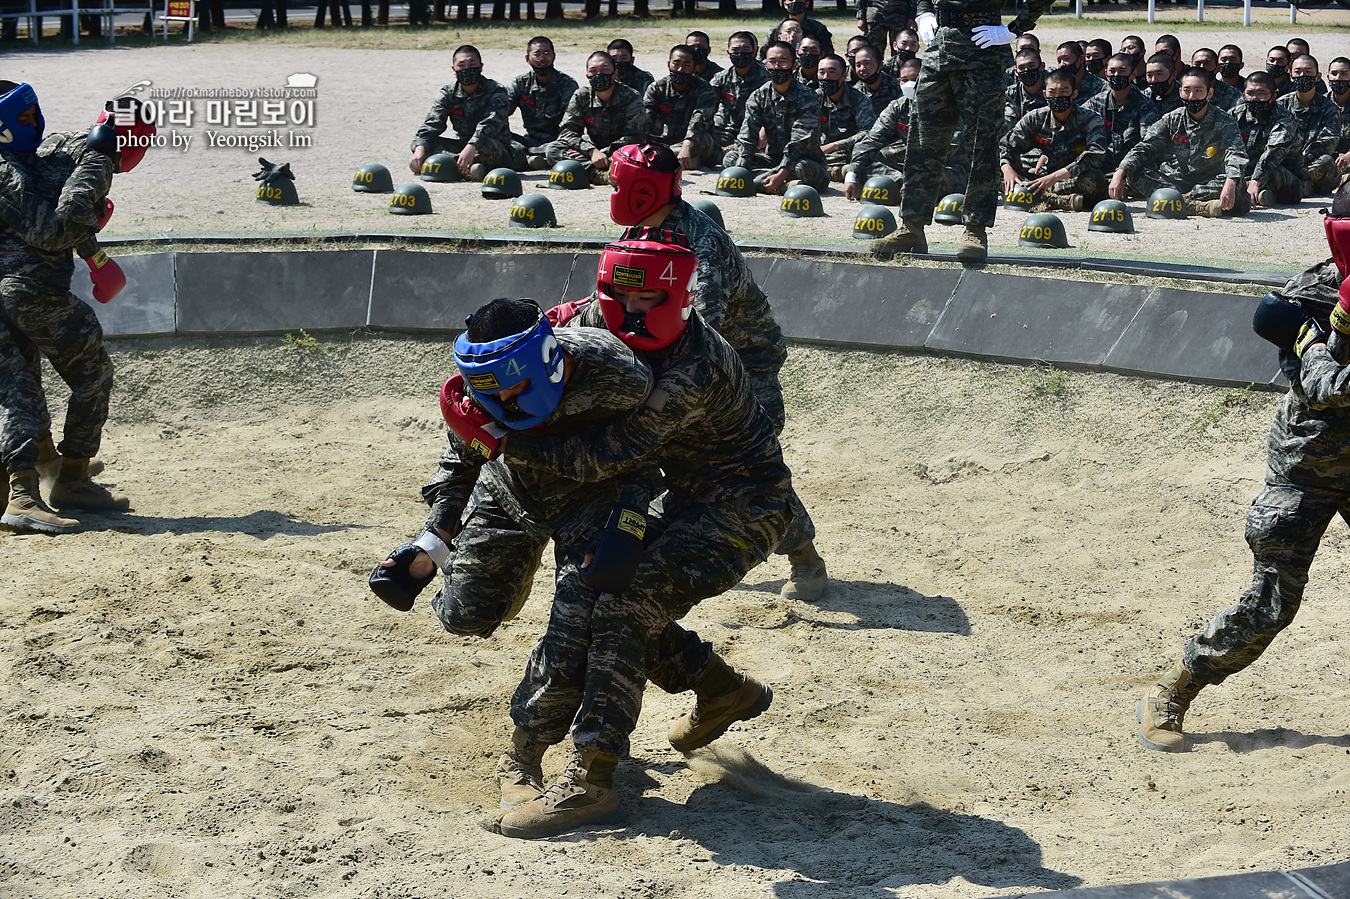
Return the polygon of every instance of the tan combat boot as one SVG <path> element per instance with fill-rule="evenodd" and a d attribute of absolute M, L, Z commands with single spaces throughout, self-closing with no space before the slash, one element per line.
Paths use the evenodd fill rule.
<path fill-rule="evenodd" d="M 1275 192 L 1269 189 L 1263 189 L 1258 192 L 1257 204 L 1265 208 L 1270 208 L 1276 206 L 1278 201 Z"/>
<path fill-rule="evenodd" d="M 811 542 L 804 547 L 787 555 L 792 568 L 790 576 L 780 592 L 782 598 L 813 602 L 820 599 L 828 583 L 826 565 Z"/>
<path fill-rule="evenodd" d="M 869 250 L 872 256 L 881 259 L 889 259 L 896 255 L 906 253 L 927 254 L 928 248 L 923 223 L 916 220 L 902 219 L 900 227 L 890 235 L 872 241 Z"/>
<path fill-rule="evenodd" d="M 542 548 L 540 554 L 535 557 L 523 584 L 521 591 L 513 601 L 502 621 L 511 621 L 517 617 L 530 596 L 534 577 L 541 563 L 542 553 Z"/>
<path fill-rule="evenodd" d="M 618 761 L 617 756 L 574 745 L 570 761 L 564 773 L 537 798 L 508 810 L 500 822 L 500 832 L 508 837 L 532 839 L 554 836 L 582 825 L 611 822 L 619 816 L 619 796 L 613 785 L 613 773 Z"/>
<path fill-rule="evenodd" d="M 549 745 L 531 741 L 528 734 L 519 727 L 513 731 L 511 747 L 503 754 L 498 763 L 497 774 L 501 791 L 500 808 L 507 809 L 534 800 L 543 792 L 542 775 L 542 759 Z"/>
<path fill-rule="evenodd" d="M 1179 660 L 1163 676 L 1144 699 L 1138 702 L 1136 712 L 1140 727 L 1140 741 L 1146 747 L 1160 751 L 1177 752 L 1187 751 L 1183 726 L 1184 716 L 1192 701 L 1204 685 L 1194 680 L 1190 673 Z"/>
<path fill-rule="evenodd" d="M 1205 201 L 1193 199 L 1192 195 L 1188 194 L 1183 197 L 1183 204 L 1188 215 L 1215 218 L 1219 218 L 1224 214 L 1219 200 L 1211 200 Z"/>
<path fill-rule="evenodd" d="M 127 497 L 112 493 L 104 487 L 93 482 L 89 475 L 89 459 L 70 457 L 63 457 L 57 479 L 50 492 L 50 499 L 53 505 L 62 509 L 70 507 L 102 511 L 127 511 L 131 506 Z"/>
<path fill-rule="evenodd" d="M 55 480 L 59 473 L 61 459 L 52 437 L 48 436 L 39 442 L 39 457 L 36 465 L 42 479 L 47 480 Z M 95 477 L 105 470 L 104 462 L 96 458 L 90 458 L 87 472 L 89 477 Z"/>
<path fill-rule="evenodd" d="M 982 263 L 987 259 L 988 240 L 985 227 L 977 225 L 967 225 L 964 229 L 961 237 L 957 245 L 957 261 L 967 264 Z"/>
<path fill-rule="evenodd" d="M 772 689 L 749 676 L 738 672 L 717 654 L 713 652 L 708 666 L 695 689 L 697 700 L 693 709 L 675 722 L 669 730 L 669 741 L 676 750 L 686 753 L 709 744 L 723 735 L 732 723 L 756 718 L 771 705 L 773 697 Z"/>
<path fill-rule="evenodd" d="M 1082 193 L 1066 194 L 1048 192 L 1043 195 L 1041 200 L 1033 207 L 1032 212 L 1051 211 L 1062 211 L 1081 212 L 1085 207 L 1085 199 Z"/>
<path fill-rule="evenodd" d="M 26 533 L 64 534 L 76 531 L 80 525 L 77 520 L 60 517 L 41 500 L 38 472 L 34 469 L 12 473 L 8 478 L 9 492 L 6 508 L 0 519 L 0 524 L 9 529 Z"/>

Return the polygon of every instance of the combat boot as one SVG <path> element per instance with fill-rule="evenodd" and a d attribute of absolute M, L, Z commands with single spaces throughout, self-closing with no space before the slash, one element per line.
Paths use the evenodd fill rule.
<path fill-rule="evenodd" d="M 48 436 L 39 441 L 39 457 L 36 465 L 42 479 L 49 480 L 54 480 L 59 473 L 61 459 L 52 437 Z M 94 477 L 105 471 L 105 465 L 100 459 L 90 458 L 87 472 L 90 477 Z"/>
<path fill-rule="evenodd" d="M 811 542 L 804 547 L 788 554 L 791 570 L 790 576 L 780 592 L 782 598 L 813 602 L 820 599 L 828 583 L 826 565 Z"/>
<path fill-rule="evenodd" d="M 531 741 L 527 733 L 518 727 L 513 731 L 511 748 L 506 751 L 498 762 L 497 775 L 501 791 L 500 808 L 507 809 L 534 800 L 543 792 L 542 774 L 542 759 L 549 745 Z"/>
<path fill-rule="evenodd" d="M 603 171 L 597 168 L 591 168 L 589 175 L 590 184 L 597 186 L 611 186 L 609 173 L 607 169 Z"/>
<path fill-rule="evenodd" d="M 1145 747 L 1161 751 L 1174 752 L 1186 752 L 1186 743 L 1183 727 L 1184 717 L 1191 703 L 1204 685 L 1194 680 L 1192 675 L 1179 660 L 1163 676 L 1137 705 L 1136 713 L 1140 726 L 1140 741 Z"/>
<path fill-rule="evenodd" d="M 520 592 L 514 600 L 503 619 L 503 623 L 515 619 L 519 614 L 530 595 L 534 577 L 541 563 L 542 549 L 539 555 L 535 556 L 528 574 L 525 578 Z"/>
<path fill-rule="evenodd" d="M 571 760 L 562 775 L 536 798 L 507 811 L 500 823 L 500 832 L 509 837 L 531 839 L 553 836 L 583 825 L 611 822 L 619 817 L 619 796 L 613 785 L 613 774 L 618 761 L 617 756 L 573 744 Z"/>
<path fill-rule="evenodd" d="M 1060 211 L 1082 212 L 1085 207 L 1085 199 L 1082 193 L 1062 194 L 1046 192 L 1042 197 L 1032 208 L 1031 212 Z"/>
<path fill-rule="evenodd" d="M 889 259 L 896 255 L 905 253 L 922 254 L 928 253 L 928 246 L 924 230 L 924 224 L 916 220 L 902 219 L 901 226 L 893 234 L 871 241 L 870 254 L 878 259 Z"/>
<path fill-rule="evenodd" d="M 1188 215 L 1215 218 L 1219 218 L 1224 214 L 1219 200 L 1210 200 L 1206 201 L 1193 199 L 1189 193 L 1183 197 L 1185 209 Z"/>
<path fill-rule="evenodd" d="M 546 156 L 537 154 L 531 154 L 526 157 L 528 166 L 530 170 L 549 170 L 551 166 Z"/>
<path fill-rule="evenodd" d="M 131 506 L 128 498 L 111 492 L 101 485 L 94 483 L 89 476 L 89 459 L 70 457 L 63 457 L 57 479 L 50 492 L 50 499 L 53 505 L 62 509 L 70 507 L 102 511 L 127 511 Z"/>
<path fill-rule="evenodd" d="M 1267 208 L 1274 207 L 1277 203 L 1277 197 L 1275 191 L 1268 189 L 1263 189 L 1258 192 L 1257 203 L 1261 206 Z"/>
<path fill-rule="evenodd" d="M 78 520 L 64 518 L 58 515 L 44 503 L 41 496 L 38 473 L 34 468 L 9 475 L 7 504 L 0 522 L 5 527 L 18 532 L 56 534 L 71 533 L 79 528 Z"/>
<path fill-rule="evenodd" d="M 671 726 L 668 737 L 673 748 L 686 753 L 709 744 L 723 735 L 732 723 L 756 718 L 770 706 L 774 695 L 771 688 L 749 676 L 736 671 L 724 659 L 714 652 L 695 690 L 697 699 L 694 708 L 679 719 Z"/>
<path fill-rule="evenodd" d="M 846 169 L 846 165 L 833 165 L 828 167 L 829 178 L 833 182 L 843 182 L 845 179 Z"/>
<path fill-rule="evenodd" d="M 978 225 L 967 225 L 964 229 L 961 237 L 958 242 L 956 256 L 958 261 L 964 264 L 984 263 L 987 258 L 988 241 L 985 227 Z"/>

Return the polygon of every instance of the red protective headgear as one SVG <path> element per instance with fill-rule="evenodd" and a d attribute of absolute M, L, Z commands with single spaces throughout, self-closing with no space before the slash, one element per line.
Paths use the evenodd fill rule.
<path fill-rule="evenodd" d="M 1350 277 L 1350 218 L 1336 218 L 1329 215 L 1324 218 L 1324 226 L 1327 240 L 1334 260 L 1342 278 Z"/>
<path fill-rule="evenodd" d="M 670 149 L 650 144 L 629 144 L 615 151 L 611 158 L 610 173 L 614 188 L 610 198 L 611 219 L 618 224 L 628 226 L 636 225 L 663 206 L 679 198 L 681 194 L 680 180 L 681 166 Z"/>
<path fill-rule="evenodd" d="M 618 242 L 606 246 L 600 258 L 597 280 L 599 304 L 607 327 L 627 345 L 638 350 L 657 350 L 673 344 L 683 333 L 693 305 L 693 294 L 698 260 L 679 233 L 648 228 L 632 228 Z M 667 299 L 644 313 L 632 313 L 612 294 L 615 288 L 634 290 L 665 290 Z"/>
<path fill-rule="evenodd" d="M 119 154 L 119 173 L 129 172 L 142 160 L 150 144 L 149 139 L 158 133 L 155 125 L 142 119 L 140 102 L 134 98 L 126 97 L 115 101 L 108 101 L 97 119 L 97 123 L 111 122 L 116 135 Z"/>

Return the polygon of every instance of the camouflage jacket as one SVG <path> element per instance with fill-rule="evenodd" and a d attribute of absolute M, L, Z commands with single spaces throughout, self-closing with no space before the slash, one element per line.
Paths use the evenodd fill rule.
<path fill-rule="evenodd" d="M 1039 93 L 1034 95 L 1030 94 L 1027 89 L 1019 80 L 1006 88 L 1003 124 L 1004 131 L 1010 130 L 1025 114 L 1035 109 L 1045 108 L 1047 104 L 1043 94 Z"/>
<path fill-rule="evenodd" d="M 758 494 L 779 494 L 791 481 L 770 419 L 754 397 L 750 381 L 735 350 L 694 311 L 681 337 L 664 349 L 640 354 L 651 367 L 655 382 L 647 402 L 634 411 L 562 439 L 535 431 L 515 432 L 508 437 L 506 453 L 513 460 L 578 481 L 593 482 L 624 475 L 643 465 L 660 465 L 674 505 L 717 487 L 722 495 L 752 497 Z M 604 321 L 597 302 L 587 304 L 569 326 L 594 326 Z"/>
<path fill-rule="evenodd" d="M 1184 102 L 1181 98 L 1176 84 L 1174 83 L 1169 93 L 1164 98 L 1158 98 L 1152 93 L 1151 87 L 1147 92 L 1147 96 L 1153 100 L 1158 109 L 1160 117 L 1175 110 L 1184 108 Z"/>
<path fill-rule="evenodd" d="M 554 537 L 560 543 L 569 542 L 603 521 L 616 501 L 622 485 L 616 480 L 588 484 L 521 464 L 509 454 L 485 463 L 481 455 L 467 447 L 453 432 L 447 432 L 450 442 L 433 477 L 422 489 L 422 496 L 431 507 L 426 527 L 455 533 L 474 488 L 481 483 L 507 515 L 540 540 Z M 565 438 L 642 406 L 654 384 L 650 368 L 609 331 L 590 328 L 560 328 L 555 333 L 559 343 L 576 363 L 567 382 L 559 406 L 538 431 Z M 524 432 L 510 432 L 509 447 Z M 634 477 L 651 477 L 650 472 Z"/>
<path fill-rule="evenodd" d="M 831 32 L 821 21 L 808 17 L 801 22 L 804 37 L 811 37 L 820 41 L 822 56 L 831 54 L 835 52 Z M 762 62 L 765 58 L 768 44 L 778 39 L 780 21 L 767 34 L 765 39 L 760 45 L 758 52 L 758 57 Z"/>
<path fill-rule="evenodd" d="M 503 139 L 507 130 L 510 102 L 506 89 L 492 79 L 482 78 L 470 96 L 458 83 L 443 85 L 440 94 L 412 142 L 412 149 L 427 145 L 429 140 L 444 135 L 448 124 L 457 138 L 468 143 L 475 143 L 485 138 Z"/>
<path fill-rule="evenodd" d="M 597 148 L 607 153 L 630 143 L 641 143 L 647 139 L 649 125 L 641 94 L 622 84 L 616 84 L 608 102 L 601 101 L 589 85 L 579 87 L 570 100 L 560 128 L 559 141 L 566 147 L 588 152 Z"/>
<path fill-rule="evenodd" d="M 1124 103 L 1117 105 L 1112 91 L 1108 90 L 1090 99 L 1082 108 L 1092 112 L 1101 117 L 1109 140 L 1109 145 L 1103 164 L 1104 171 L 1114 170 L 1129 150 L 1139 143 L 1145 130 L 1159 119 L 1159 114 L 1155 103 L 1136 87 L 1132 86 Z"/>
<path fill-rule="evenodd" d="M 1244 99 L 1241 91 L 1232 87 L 1220 79 L 1216 78 L 1211 102 L 1220 108 L 1231 113 L 1234 108 Z"/>
<path fill-rule="evenodd" d="M 1344 495 L 1350 470 L 1350 367 L 1339 365 L 1323 343 L 1306 349 L 1302 359 L 1290 352 L 1281 352 L 1281 366 L 1291 383 L 1291 388 L 1278 408 L 1268 438 L 1266 483 L 1270 485 L 1321 488 Z"/>
<path fill-rule="evenodd" d="M 878 115 L 888 104 L 901 96 L 900 82 L 896 78 L 884 72 L 879 72 L 879 79 L 874 87 L 870 87 L 864 82 L 860 80 L 853 85 L 864 97 L 870 100 L 874 115 Z"/>
<path fill-rule="evenodd" d="M 856 166 L 864 167 L 876 162 L 881 149 L 897 144 L 907 144 L 913 103 L 910 99 L 903 96 L 891 102 L 878 116 L 873 126 L 853 144 L 853 161 Z"/>
<path fill-rule="evenodd" d="M 871 28 L 886 27 L 896 31 L 905 27 L 916 17 L 915 8 L 915 0 L 856 0 L 856 18 L 865 22 Z"/>
<path fill-rule="evenodd" d="M 1230 115 L 1209 105 L 1203 118 L 1198 122 L 1191 117 L 1184 107 L 1165 114 L 1145 131 L 1143 139 L 1127 153 L 1118 168 L 1131 175 L 1148 164 L 1155 164 L 1167 175 L 1195 184 L 1211 180 L 1221 175 L 1227 178 L 1241 180 L 1248 162 L 1236 122 Z"/>
<path fill-rule="evenodd" d="M 839 143 L 838 150 L 849 151 L 875 125 L 876 115 L 868 98 L 861 92 L 844 84 L 841 97 L 838 103 L 821 94 L 821 144 Z"/>
<path fill-rule="evenodd" d="M 109 157 L 85 147 L 88 130 L 74 133 L 56 133 L 47 135 L 33 154 L 0 150 L 0 293 L 11 295 L 31 295 L 52 290 L 67 292 L 74 270 L 72 248 L 87 256 L 97 250 L 96 221 L 112 183 L 115 165 Z"/>
<path fill-rule="evenodd" d="M 1304 106 L 1299 100 L 1296 92 L 1292 92 L 1279 98 L 1276 102 L 1291 113 L 1296 123 L 1298 146 L 1293 152 L 1296 161 L 1311 162 L 1322 156 L 1332 153 L 1339 139 L 1339 114 L 1333 101 L 1324 96 L 1315 95 L 1311 104 Z"/>
<path fill-rule="evenodd" d="M 705 64 L 704 71 L 700 73 L 695 69 L 694 76 L 710 83 L 714 77 L 724 71 L 724 67 L 710 59 L 708 59 Z"/>
<path fill-rule="evenodd" d="M 760 62 L 754 60 L 744 78 L 732 66 L 720 72 L 711 80 L 710 85 L 717 95 L 719 103 L 714 120 L 721 142 L 726 145 L 734 141 L 744 117 L 745 106 L 751 92 L 770 81 L 768 72 Z"/>
<path fill-rule="evenodd" d="M 507 92 L 509 102 L 508 115 L 519 110 L 525 135 L 534 146 L 557 139 L 561 122 L 569 101 L 578 88 L 577 81 L 555 68 L 546 85 L 541 85 L 533 71 L 523 73 L 515 78 Z"/>
<path fill-rule="evenodd" d="M 625 76 L 619 77 L 616 73 L 616 81 L 620 84 L 630 88 L 642 97 L 649 86 L 656 80 L 653 74 L 634 65 Z"/>
<path fill-rule="evenodd" d="M 648 87 L 643 98 L 643 106 L 648 117 L 651 137 L 673 147 L 695 134 L 711 134 L 718 98 L 706 81 L 692 75 L 688 85 L 683 92 L 676 89 L 668 76 L 656 81 Z"/>
<path fill-rule="evenodd" d="M 1012 52 L 1007 45 L 985 48 L 980 48 L 975 45 L 971 31 L 945 26 L 940 26 L 933 46 L 924 51 L 925 67 L 945 71 L 967 68 L 971 65 L 995 65 L 1000 69 L 999 78 L 1003 78 L 1003 71 L 1012 65 Z M 986 15 L 999 18 L 1005 5 L 1003 0 L 918 0 L 915 14 L 932 13 L 941 17 L 943 13 Z M 1019 35 L 1032 30 L 1040 17 L 1050 10 L 1054 0 L 1028 0 L 1018 5 L 1019 12 L 1011 22 L 1005 23 L 1010 30 Z"/>
<path fill-rule="evenodd" d="M 1105 91 L 1109 91 L 1108 86 L 1104 80 L 1089 72 L 1084 72 L 1082 82 L 1076 87 L 1077 95 L 1074 100 L 1075 105 L 1082 107 L 1090 100 Z"/>
<path fill-rule="evenodd" d="M 1040 174 L 1049 174 L 1062 168 L 1067 169 L 1071 176 L 1077 177 L 1088 171 L 1100 171 L 1109 145 L 1103 121 L 1096 113 L 1077 107 L 1071 107 L 1066 122 L 1059 122 L 1048 107 L 1031 111 L 1020 120 L 1001 141 L 1001 162 L 1010 165 L 1024 176 L 1030 176 L 1042 155 L 1048 159 Z"/>
<path fill-rule="evenodd" d="M 761 126 L 766 130 L 767 145 L 763 152 L 774 168 L 783 168 L 802 158 L 824 164 L 826 159 L 820 150 L 820 101 L 816 92 L 795 80 L 790 82 L 786 93 L 780 95 L 771 81 L 752 92 L 746 103 L 745 115 L 736 143 L 738 165 L 752 168 Z"/>
<path fill-rule="evenodd" d="M 1350 100 L 1343 106 L 1337 105 L 1332 97 L 1332 103 L 1337 115 L 1337 131 L 1339 136 L 1335 152 L 1341 154 L 1350 151 Z"/>
<path fill-rule="evenodd" d="M 1273 169 L 1281 165 L 1287 155 L 1297 144 L 1296 124 L 1291 114 L 1280 104 L 1273 104 L 1271 111 L 1264 119 L 1257 119 L 1248 108 L 1244 101 L 1232 111 L 1249 160 L 1243 175 L 1247 180 L 1265 181 Z"/>

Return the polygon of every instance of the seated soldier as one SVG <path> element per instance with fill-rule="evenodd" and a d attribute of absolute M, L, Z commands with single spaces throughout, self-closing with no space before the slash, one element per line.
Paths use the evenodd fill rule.
<path fill-rule="evenodd" d="M 1106 82 L 1086 70 L 1086 58 L 1082 48 L 1077 41 L 1068 41 L 1059 45 L 1056 51 L 1056 61 L 1059 69 L 1068 71 L 1073 75 L 1076 98 L 1074 102 L 1081 107 L 1090 99 L 1106 89 Z"/>
<path fill-rule="evenodd" d="M 1242 91 L 1235 89 L 1218 77 L 1219 69 L 1219 58 L 1217 53 L 1209 48 L 1199 48 L 1192 55 L 1191 64 L 1204 69 L 1216 75 L 1214 96 L 1211 101 L 1219 108 L 1231 113 L 1233 109 L 1243 98 Z"/>
<path fill-rule="evenodd" d="M 798 54 L 797 58 L 798 64 L 796 76 L 798 80 L 814 90 L 818 87 L 818 66 L 823 54 L 818 40 L 805 35 L 797 45 Z"/>
<path fill-rule="evenodd" d="M 729 167 L 728 157 L 736 152 L 734 146 L 743 119 L 746 102 L 751 92 L 769 81 L 768 72 L 755 57 L 757 48 L 753 33 L 746 31 L 739 31 L 732 34 L 727 43 L 727 53 L 730 65 L 712 79 L 711 86 L 718 96 L 719 105 L 714 117 L 714 137 L 722 152 L 721 164 Z"/>
<path fill-rule="evenodd" d="M 1182 60 L 1181 43 L 1175 35 L 1165 34 L 1156 39 L 1154 53 L 1164 53 L 1172 57 L 1175 67 L 1178 72 L 1185 66 Z"/>
<path fill-rule="evenodd" d="M 1287 49 L 1283 46 L 1274 46 L 1267 53 L 1265 70 L 1271 75 L 1275 82 L 1277 99 L 1293 91 L 1294 87 L 1289 78 L 1292 57 Z"/>
<path fill-rule="evenodd" d="M 1110 143 L 1103 162 L 1103 172 L 1114 171 L 1126 154 L 1140 141 L 1145 130 L 1159 119 L 1159 114 L 1155 103 L 1134 85 L 1132 77 L 1133 60 L 1125 54 L 1115 54 L 1108 60 L 1105 77 L 1108 89 L 1088 101 L 1083 108 L 1101 116 Z"/>
<path fill-rule="evenodd" d="M 1014 58 L 1014 64 L 1009 66 L 1006 70 L 1006 87 L 1010 87 L 1017 82 L 1016 55 L 1025 50 L 1034 50 L 1039 60 L 1041 50 L 1039 40 L 1032 31 L 1018 36 L 1013 48 Z"/>
<path fill-rule="evenodd" d="M 1228 86 L 1241 93 L 1245 87 L 1245 77 L 1241 75 L 1244 64 L 1242 49 L 1230 43 L 1221 47 L 1218 53 L 1218 77 Z"/>
<path fill-rule="evenodd" d="M 868 99 L 857 89 L 846 84 L 844 59 L 832 53 L 820 61 L 818 93 L 821 99 L 821 151 L 825 154 L 831 180 L 837 182 L 845 181 L 845 171 L 851 162 L 853 145 L 874 125 L 877 118 Z"/>
<path fill-rule="evenodd" d="M 704 31 L 693 31 L 686 36 L 685 43 L 693 49 L 695 61 L 695 65 L 693 74 L 708 83 L 716 74 L 722 71 L 722 67 L 710 59 L 711 46 L 709 37 Z"/>
<path fill-rule="evenodd" d="M 874 115 L 879 113 L 892 101 L 901 95 L 899 81 L 881 70 L 882 59 L 881 51 L 869 44 L 858 48 L 854 55 L 853 69 L 857 79 L 854 85 L 872 104 Z"/>
<path fill-rule="evenodd" d="M 1062 67 L 1047 75 L 1045 87 L 1046 107 L 1024 115 L 1001 141 L 1001 166 L 1006 194 L 1017 183 L 1025 183 L 1038 199 L 1035 210 L 1053 209 L 1079 211 L 1091 207 L 1105 196 L 1105 179 L 1101 168 L 1109 143 L 1103 121 L 1099 115 L 1074 104 L 1073 74 Z"/>
<path fill-rule="evenodd" d="M 1005 132 L 1010 129 L 1029 111 L 1046 106 L 1043 94 L 1045 68 L 1038 51 L 1028 48 L 1017 52 L 1014 64 L 1016 82 L 1009 86 L 1006 91 L 1003 127 Z"/>
<path fill-rule="evenodd" d="M 1185 105 L 1166 114 L 1145 131 L 1143 140 L 1127 153 L 1112 176 L 1108 194 L 1114 199 L 1145 198 L 1159 188 L 1172 188 L 1182 193 L 1188 214 L 1217 218 L 1223 215 L 1245 215 L 1250 208 L 1250 198 L 1241 180 L 1247 160 L 1236 122 L 1227 113 L 1210 106 L 1213 75 L 1199 68 L 1189 68 L 1182 76 L 1178 90 Z"/>
<path fill-rule="evenodd" d="M 1172 55 L 1165 53 L 1156 53 L 1148 59 L 1146 66 L 1149 95 L 1157 105 L 1160 116 L 1184 106 L 1177 85 L 1177 67 Z"/>
<path fill-rule="evenodd" d="M 1084 45 L 1084 66 L 1089 73 L 1099 77 L 1104 75 L 1107 61 L 1113 54 L 1113 49 L 1109 41 L 1102 39 L 1094 39 Z"/>
<path fill-rule="evenodd" d="M 1148 83 L 1146 73 L 1146 61 L 1145 46 L 1141 37 L 1134 35 L 1127 35 L 1120 43 L 1120 52 L 1129 56 L 1134 60 L 1134 68 L 1131 73 L 1135 84 L 1141 91 L 1148 92 Z"/>
<path fill-rule="evenodd" d="M 895 49 L 895 41 L 900 31 L 906 29 L 913 15 L 913 0 L 856 0 L 856 27 L 868 40 L 874 46 L 883 51 L 888 45 Z"/>
<path fill-rule="evenodd" d="M 1295 37 L 1288 40 L 1285 46 L 1292 59 L 1300 55 L 1310 54 L 1310 44 L 1304 39 Z"/>
<path fill-rule="evenodd" d="M 545 145 L 558 139 L 561 122 L 569 101 L 578 86 L 573 78 L 554 67 L 556 56 L 552 41 L 548 37 L 538 36 L 529 41 L 525 59 L 531 70 L 516 77 L 508 90 L 509 106 L 508 114 L 520 111 L 523 128 L 523 135 L 512 135 L 515 145 L 527 156 L 529 168 L 544 169 L 549 167 L 545 154 Z"/>
<path fill-rule="evenodd" d="M 913 98 L 915 87 L 922 65 L 921 60 L 916 58 L 906 62 L 901 66 L 900 73 L 898 77 L 901 87 L 902 96 Z"/>
<path fill-rule="evenodd" d="M 789 19 L 784 21 L 778 26 L 779 39 L 791 45 L 796 49 L 805 35 L 800 23 L 794 20 Z M 761 47 L 761 62 L 764 57 L 764 51 Z"/>
<path fill-rule="evenodd" d="M 845 46 L 844 57 L 848 66 L 849 74 L 848 79 L 850 84 L 857 84 L 857 74 L 855 64 L 857 50 L 864 46 L 871 46 L 870 41 L 863 35 L 856 35 L 849 38 Z"/>
<path fill-rule="evenodd" d="M 1266 72 L 1255 72 L 1245 80 L 1244 98 L 1233 111 L 1248 159 L 1244 172 L 1248 193 L 1254 205 L 1270 207 L 1280 204 L 1297 203 L 1301 197 L 1301 183 L 1291 170 L 1282 164 L 1297 144 L 1297 126 L 1288 110 L 1274 101 L 1274 82 Z"/>
<path fill-rule="evenodd" d="M 853 162 L 845 173 L 844 194 L 848 200 L 858 200 L 860 187 L 870 178 L 881 176 L 891 179 L 898 185 L 903 186 L 903 169 L 913 109 L 913 97 L 903 95 L 886 107 L 870 130 L 859 137 L 853 148 Z M 966 124 L 964 117 L 954 132 L 947 158 L 944 164 L 938 193 L 943 196 L 953 193 L 961 193 L 967 185 L 972 148 L 965 142 Z"/>
<path fill-rule="evenodd" d="M 1292 114 L 1297 126 L 1298 149 L 1285 159 L 1285 165 L 1301 180 L 1303 198 L 1328 195 L 1336 189 L 1340 179 L 1333 154 L 1339 139 L 1339 112 L 1332 100 L 1315 92 L 1320 80 L 1318 61 L 1314 57 L 1304 54 L 1293 60 L 1289 82 L 1293 90 L 1276 101 Z"/>
<path fill-rule="evenodd" d="M 822 192 L 829 185 L 829 174 L 819 141 L 821 106 L 818 95 L 794 78 L 795 52 L 789 44 L 778 40 L 768 48 L 765 66 L 770 76 L 769 82 L 752 92 L 746 103 L 745 115 L 736 143 L 734 164 L 751 169 L 759 192 L 782 195 L 789 180 L 800 180 Z M 757 152 L 761 128 L 768 141 L 762 152 Z"/>
<path fill-rule="evenodd" d="M 641 96 L 655 79 L 651 73 L 636 67 L 634 51 L 631 43 L 624 39 L 615 39 L 608 44 L 607 51 L 614 63 L 616 81 L 634 90 Z"/>
<path fill-rule="evenodd" d="M 1339 138 L 1336 147 L 1336 169 L 1343 177 L 1346 172 L 1350 172 L 1350 58 L 1338 57 L 1330 63 L 1328 77 L 1328 94 L 1336 108 Z"/>
<path fill-rule="evenodd" d="M 781 0 L 781 5 L 788 17 L 768 34 L 760 54 L 761 61 L 766 58 L 768 44 L 775 40 L 782 40 L 793 44 L 794 48 L 802 36 L 812 36 L 820 42 L 822 53 L 835 53 L 831 32 L 823 23 L 806 15 L 811 6 L 810 0 Z M 790 21 L 801 32 L 794 42 L 783 31 Z M 789 33 L 794 29 L 789 28 Z"/>
<path fill-rule="evenodd" d="M 615 81 L 613 59 L 604 51 L 596 51 L 587 60 L 588 85 L 578 88 L 570 100 L 560 128 L 558 140 L 546 146 L 546 157 L 550 165 L 569 158 L 583 162 L 587 166 L 592 183 L 605 184 L 604 172 L 608 169 L 610 154 L 620 146 L 646 139 L 649 125 L 642 98 L 637 92 Z"/>
<path fill-rule="evenodd" d="M 721 160 L 721 153 L 712 134 L 713 120 L 717 106 L 717 98 L 708 84 L 693 74 L 695 59 L 691 47 L 682 44 L 672 47 L 668 60 L 669 73 L 648 87 L 643 99 L 643 105 L 649 120 L 651 140 L 669 147 L 675 151 L 684 170 L 691 170 L 701 165 L 717 166 Z"/>
<path fill-rule="evenodd" d="M 883 66 L 883 71 L 900 80 L 901 70 L 905 63 L 917 59 L 920 44 L 917 32 L 907 27 L 893 33 L 892 46 L 893 54 Z"/>
<path fill-rule="evenodd" d="M 457 156 L 457 166 L 466 177 L 481 181 L 492 168 L 514 166 L 507 129 L 510 103 L 507 91 L 497 82 L 482 77 L 483 64 L 478 49 L 469 45 L 462 45 L 454 51 L 452 65 L 457 82 L 445 85 L 412 142 L 413 154 L 408 167 L 415 173 L 420 173 L 424 161 L 433 154 L 444 152 Z M 453 136 L 446 136 L 447 121 L 453 129 Z"/>

